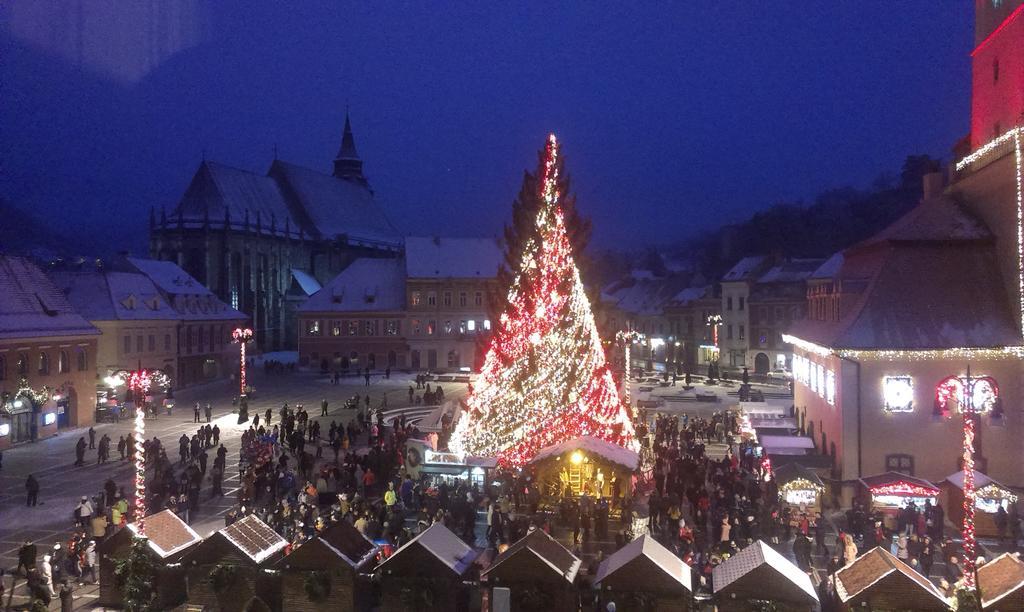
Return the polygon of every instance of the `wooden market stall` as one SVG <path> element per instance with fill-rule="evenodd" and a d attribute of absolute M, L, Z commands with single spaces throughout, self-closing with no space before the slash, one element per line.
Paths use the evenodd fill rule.
<path fill-rule="evenodd" d="M 273 567 L 283 555 L 288 542 L 254 515 L 248 515 L 206 538 L 183 558 L 186 571 L 188 595 L 187 605 L 226 612 L 279 609 L 280 585 L 276 576 L 264 571 Z"/>
<path fill-rule="evenodd" d="M 363 535 L 349 522 L 342 520 L 329 526 L 320 533 L 300 545 L 289 554 L 278 561 L 274 567 L 281 575 L 281 601 L 283 610 L 304 612 L 311 611 L 341 610 L 345 611 L 369 609 L 370 603 L 368 596 L 372 590 L 369 582 L 361 577 L 361 572 L 371 569 L 380 548 Z"/>
<path fill-rule="evenodd" d="M 545 607 L 555 610 L 576 610 L 579 606 L 579 595 L 574 583 L 582 561 L 541 529 L 535 529 L 500 553 L 480 576 L 489 589 L 502 588 L 510 589 L 511 612 L 527 612 Z"/>
<path fill-rule="evenodd" d="M 428 610 L 448 610 L 459 612 L 468 608 L 468 587 L 462 582 L 471 576 L 479 552 L 469 546 L 441 523 L 435 523 L 398 549 L 375 569 L 381 575 L 382 609 L 391 612 L 424 612 Z"/>
<path fill-rule="evenodd" d="M 720 611 L 748 611 L 759 602 L 770 601 L 776 610 L 808 612 L 819 607 L 817 594 L 809 576 L 798 567 L 762 541 L 758 540 L 715 567 L 712 574 L 715 601 Z"/>
<path fill-rule="evenodd" d="M 912 503 L 920 509 L 924 507 L 926 501 L 930 501 L 933 505 L 937 503 L 940 490 L 937 486 L 926 480 L 897 472 L 887 472 L 879 475 L 860 478 L 860 482 L 870 498 L 872 510 L 881 512 L 885 520 L 885 527 L 890 530 L 896 528 L 896 516 L 899 510 Z"/>
<path fill-rule="evenodd" d="M 156 590 L 156 604 L 158 609 L 170 608 L 183 603 L 186 597 L 186 585 L 183 568 L 178 562 L 203 539 L 187 524 L 170 510 L 164 510 L 145 518 L 145 531 L 147 547 L 157 567 Z M 123 597 L 115 572 L 116 562 L 127 556 L 138 533 L 136 523 L 131 523 L 98 544 L 100 589 L 97 603 L 102 606 L 122 606 Z"/>
<path fill-rule="evenodd" d="M 794 509 L 813 514 L 822 510 L 822 497 L 825 491 L 825 485 L 818 474 L 796 462 L 792 462 L 781 466 L 774 467 L 773 472 L 780 500 Z"/>
<path fill-rule="evenodd" d="M 982 609 L 996 611 L 1024 610 L 1024 565 L 1017 554 L 1004 553 L 991 561 L 980 566 L 977 571 L 977 585 L 980 596 Z"/>
<path fill-rule="evenodd" d="M 609 442 L 587 435 L 544 448 L 527 464 L 545 496 L 561 497 L 567 492 L 576 497 L 585 492 L 596 498 L 625 498 L 630 495 L 632 478 L 640 463 L 640 458 L 637 453 Z"/>
<path fill-rule="evenodd" d="M 602 562 L 595 578 L 595 583 L 599 591 L 602 605 L 614 602 L 618 611 L 640 610 L 641 606 L 631 606 L 631 602 L 639 602 L 653 597 L 653 611 L 665 610 L 684 611 L 692 609 L 692 569 L 669 550 L 655 540 L 648 534 L 644 534 L 617 551 Z"/>
<path fill-rule="evenodd" d="M 948 610 L 949 606 L 946 598 L 932 582 L 883 548 L 875 547 L 857 558 L 835 574 L 835 588 L 844 609 L 850 611 L 863 609 L 874 610 Z"/>
<path fill-rule="evenodd" d="M 976 536 L 993 537 L 998 535 L 995 520 L 995 515 L 1001 505 L 1008 513 L 1012 504 L 1016 503 L 1017 497 L 1013 490 L 993 480 L 983 473 L 975 471 L 976 510 L 975 519 Z M 943 496 L 943 507 L 947 509 L 949 520 L 955 524 L 961 524 L 963 519 L 963 507 L 964 497 L 963 492 L 964 476 L 963 471 L 957 471 L 938 484 Z"/>

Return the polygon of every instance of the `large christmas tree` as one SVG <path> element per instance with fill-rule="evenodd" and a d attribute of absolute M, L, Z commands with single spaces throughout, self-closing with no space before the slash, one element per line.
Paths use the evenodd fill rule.
<path fill-rule="evenodd" d="M 596 328 L 593 314 L 579 275 L 560 202 L 557 141 L 552 134 L 546 145 L 543 178 L 539 186 L 542 204 L 534 217 L 535 231 L 527 234 L 520 255 L 508 258 L 519 263 L 509 288 L 506 307 L 499 318 L 478 379 L 466 401 L 466 408 L 458 422 L 449 446 L 455 453 L 497 457 L 502 466 L 521 467 L 546 446 L 584 435 L 600 438 L 635 450 L 635 434 L 627 412 L 619 398 Z"/>

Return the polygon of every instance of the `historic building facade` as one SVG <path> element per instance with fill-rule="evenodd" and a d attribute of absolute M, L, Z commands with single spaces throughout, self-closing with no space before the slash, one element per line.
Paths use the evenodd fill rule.
<path fill-rule="evenodd" d="M 238 370 L 238 347 L 232 344 L 231 331 L 246 322 L 246 317 L 220 300 L 209 290 L 172 262 L 121 257 L 107 262 L 62 263 L 51 267 L 47 274 L 67 297 L 74 309 L 102 332 L 98 340 L 96 364 L 99 377 L 104 378 L 118 371 L 138 368 L 160 369 L 169 376 L 173 389 L 227 377 Z"/>
<path fill-rule="evenodd" d="M 808 318 L 793 325 L 786 339 L 794 344 L 795 405 L 799 426 L 814 439 L 819 452 L 832 456 L 835 476 L 843 482 L 847 500 L 857 479 L 893 469 L 938 482 L 961 469 L 964 407 L 972 406 L 977 433 L 974 446 L 977 468 L 992 478 L 1015 487 L 1024 484 L 1024 453 L 1020 441 L 1024 433 L 1020 388 L 1024 373 L 1024 251 L 1022 153 L 1020 49 L 1024 48 L 1024 2 L 977 1 L 976 6 L 977 47 L 973 53 L 974 79 L 970 148 L 951 168 L 949 186 L 941 174 L 926 175 L 923 203 L 876 236 L 844 251 L 826 280 L 815 279 L 807 293 Z"/>
<path fill-rule="evenodd" d="M 257 343 L 266 350 L 296 347 L 296 307 L 308 297 L 309 277 L 322 286 L 358 258 L 397 257 L 401 249 L 401 238 L 376 202 L 363 172 L 348 118 L 332 175 L 274 159 L 265 175 L 204 160 L 173 211 L 150 214 L 150 249 L 152 258 L 174 262 L 228 305 L 246 314 L 252 321 Z"/>
<path fill-rule="evenodd" d="M 503 252 L 492 239 L 408 237 L 405 241 L 403 259 L 366 258 L 357 260 L 328 283 L 299 308 L 299 352 L 301 364 L 329 371 L 389 368 L 440 371 L 456 371 L 477 366 L 482 355 L 478 352 L 491 328 L 490 305 Z"/>
<path fill-rule="evenodd" d="M 36 265 L 21 257 L 0 256 L 0 450 L 13 444 L 51 435 L 59 428 L 84 426 L 92 423 L 96 401 L 96 361 L 98 329 L 74 311 L 65 296 Z"/>

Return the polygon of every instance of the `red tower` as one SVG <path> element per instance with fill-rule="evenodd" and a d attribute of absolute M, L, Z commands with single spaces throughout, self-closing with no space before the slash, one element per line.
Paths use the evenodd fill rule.
<path fill-rule="evenodd" d="M 975 0 L 975 47 L 972 53 L 972 104 L 971 149 L 975 150 L 999 135 L 1024 123 L 1024 24 L 1024 0 Z"/>

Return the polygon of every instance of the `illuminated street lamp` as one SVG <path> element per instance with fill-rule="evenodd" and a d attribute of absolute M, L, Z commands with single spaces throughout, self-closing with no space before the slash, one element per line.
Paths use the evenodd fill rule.
<path fill-rule="evenodd" d="M 246 393 L 246 344 L 253 339 L 254 333 L 252 329 L 246 328 L 237 328 L 232 331 L 233 342 L 240 344 L 240 398 L 245 397 Z"/>
<path fill-rule="evenodd" d="M 630 353 L 632 344 L 636 342 L 641 342 L 645 339 L 643 335 L 631 327 L 616 333 L 616 341 L 623 345 L 624 361 L 624 403 L 629 407 L 635 420 L 636 414 L 631 405 L 629 376 L 631 367 L 631 357 Z"/>

